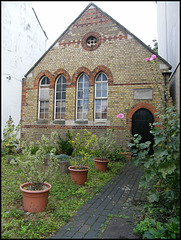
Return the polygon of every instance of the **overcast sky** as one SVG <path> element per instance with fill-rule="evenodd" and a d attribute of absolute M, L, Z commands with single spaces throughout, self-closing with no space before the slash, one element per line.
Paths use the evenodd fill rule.
<path fill-rule="evenodd" d="M 157 12 L 156 10 L 157 6 L 155 1 L 92 1 L 96 5 L 101 9 L 126 28 L 146 44 L 153 46 L 153 39 L 157 39 Z M 66 29 L 81 13 L 88 5 L 91 1 L 32 1 L 32 5 L 45 32 L 48 38 L 48 42 L 47 47 L 49 47 Z"/>

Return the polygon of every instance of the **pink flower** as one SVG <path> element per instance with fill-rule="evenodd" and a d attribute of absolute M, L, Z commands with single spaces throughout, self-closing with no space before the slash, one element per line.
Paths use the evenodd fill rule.
<path fill-rule="evenodd" d="M 147 61 L 149 61 L 149 58 L 144 59 Z"/>
<path fill-rule="evenodd" d="M 124 114 L 121 113 L 117 115 L 117 118 L 124 118 Z"/>
<path fill-rule="evenodd" d="M 156 59 L 156 55 L 153 54 L 150 59 L 151 62 L 153 60 Z"/>

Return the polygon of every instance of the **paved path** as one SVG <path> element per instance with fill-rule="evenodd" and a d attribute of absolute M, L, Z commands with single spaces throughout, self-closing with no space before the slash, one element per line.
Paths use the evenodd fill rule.
<path fill-rule="evenodd" d="M 139 218 L 140 212 L 139 206 L 139 202 L 144 200 L 145 193 L 139 190 L 138 187 L 140 178 L 143 174 L 143 168 L 136 168 L 130 160 L 128 162 L 114 178 L 110 181 L 90 200 L 73 216 L 71 220 L 56 233 L 51 239 L 63 239 L 80 238 L 78 239 L 87 238 L 104 238 L 105 229 L 108 223 L 108 216 L 117 217 L 121 215 L 124 219 L 129 218 L 135 221 Z M 116 232 L 120 231 L 118 227 L 114 229 L 114 237 Z M 111 239 L 111 231 L 108 238 Z"/>

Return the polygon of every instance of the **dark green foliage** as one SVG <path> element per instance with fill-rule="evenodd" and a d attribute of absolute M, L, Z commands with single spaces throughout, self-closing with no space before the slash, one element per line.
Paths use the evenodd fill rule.
<path fill-rule="evenodd" d="M 67 155 L 71 156 L 73 151 L 73 148 L 70 142 L 69 142 L 72 138 L 70 133 L 68 129 L 68 132 L 66 134 L 66 139 L 64 139 L 59 136 L 58 135 L 59 140 L 56 142 L 58 143 L 60 152 Z"/>
<path fill-rule="evenodd" d="M 110 161 L 116 161 L 114 162 L 122 161 L 122 163 L 125 159 L 125 155 L 122 153 L 125 153 L 125 151 L 122 147 L 116 146 L 112 148 L 112 152 L 111 149 L 108 155 L 108 159 L 112 160 Z"/>
<path fill-rule="evenodd" d="M 159 116 L 159 122 L 153 123 L 153 127 L 151 131 L 154 137 L 154 154 L 150 156 L 148 154 L 150 142 L 140 143 L 141 136 L 137 135 L 134 135 L 133 143 L 129 144 L 130 147 L 134 147 L 132 150 L 132 156 L 134 156 L 134 162 L 136 166 L 144 165 L 145 172 L 140 182 L 140 187 L 148 188 L 148 199 L 149 203 L 153 203 L 152 208 L 152 214 L 149 213 L 149 220 L 145 218 L 137 227 L 138 232 L 143 235 L 144 238 L 180 238 L 179 223 L 178 216 L 180 212 L 180 118 L 178 113 L 174 106 L 171 106 L 166 108 L 160 109 Z M 143 226 L 149 229 L 139 230 L 142 226 Z M 153 215 L 153 211 L 157 211 L 157 215 Z M 155 220 L 151 222 L 151 218 L 155 218 Z"/>

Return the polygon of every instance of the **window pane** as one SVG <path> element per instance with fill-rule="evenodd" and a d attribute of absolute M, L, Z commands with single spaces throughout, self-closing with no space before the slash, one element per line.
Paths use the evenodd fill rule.
<path fill-rule="evenodd" d="M 101 84 L 102 86 L 102 90 L 107 90 L 107 83 L 103 83 Z"/>
<path fill-rule="evenodd" d="M 83 90 L 83 83 L 80 83 L 79 81 L 78 86 L 78 90 Z"/>
<path fill-rule="evenodd" d="M 89 91 L 84 91 L 84 98 L 87 99 L 89 98 Z"/>
<path fill-rule="evenodd" d="M 96 90 L 101 90 L 101 84 L 96 84 Z"/>
<path fill-rule="evenodd" d="M 89 96 L 89 80 L 87 76 L 88 75 L 83 74 L 78 80 L 77 85 L 77 119 L 87 119 L 88 117 L 88 108 L 89 100 L 88 102 Z"/>
<path fill-rule="evenodd" d="M 66 92 L 62 92 L 62 100 L 65 100 L 66 98 Z"/>
<path fill-rule="evenodd" d="M 107 99 L 105 100 L 96 100 L 95 114 L 95 118 L 98 119 L 107 119 Z"/>
<path fill-rule="evenodd" d="M 49 88 L 40 88 L 40 95 L 39 99 L 42 100 L 48 100 L 49 98 Z"/>
<path fill-rule="evenodd" d="M 100 73 L 96 80 L 97 81 L 101 81 L 101 75 Z"/>
<path fill-rule="evenodd" d="M 65 108 L 66 92 L 66 79 L 62 74 L 58 79 L 56 83 L 56 107 L 55 118 L 58 119 L 64 119 L 65 115 Z"/>
<path fill-rule="evenodd" d="M 65 119 L 65 113 L 61 113 L 61 119 Z"/>
<path fill-rule="evenodd" d="M 44 77 L 41 81 L 41 85 L 48 85 L 49 83 L 49 78 L 48 77 Z"/>
<path fill-rule="evenodd" d="M 102 113 L 102 119 L 107 119 L 107 113 Z"/>
<path fill-rule="evenodd" d="M 102 74 L 102 81 L 107 81 L 107 76 L 104 74 Z"/>
<path fill-rule="evenodd" d="M 94 118 L 99 119 L 101 118 L 100 115 L 101 117 L 100 113 L 96 113 L 96 117 Z"/>
<path fill-rule="evenodd" d="M 107 91 L 102 91 L 102 97 L 107 97 Z"/>
<path fill-rule="evenodd" d="M 78 99 L 83 99 L 83 91 L 79 91 L 78 94 Z"/>
<path fill-rule="evenodd" d="M 66 84 L 62 84 L 62 90 L 65 91 L 66 91 Z"/>
<path fill-rule="evenodd" d="M 62 85 L 61 84 L 57 84 L 56 90 L 59 91 L 63 90 L 62 89 Z"/>
<path fill-rule="evenodd" d="M 61 99 L 61 92 L 57 92 L 56 95 L 56 99 Z"/>
<path fill-rule="evenodd" d="M 101 92 L 102 91 L 98 90 L 96 92 L 96 97 L 101 97 Z"/>

